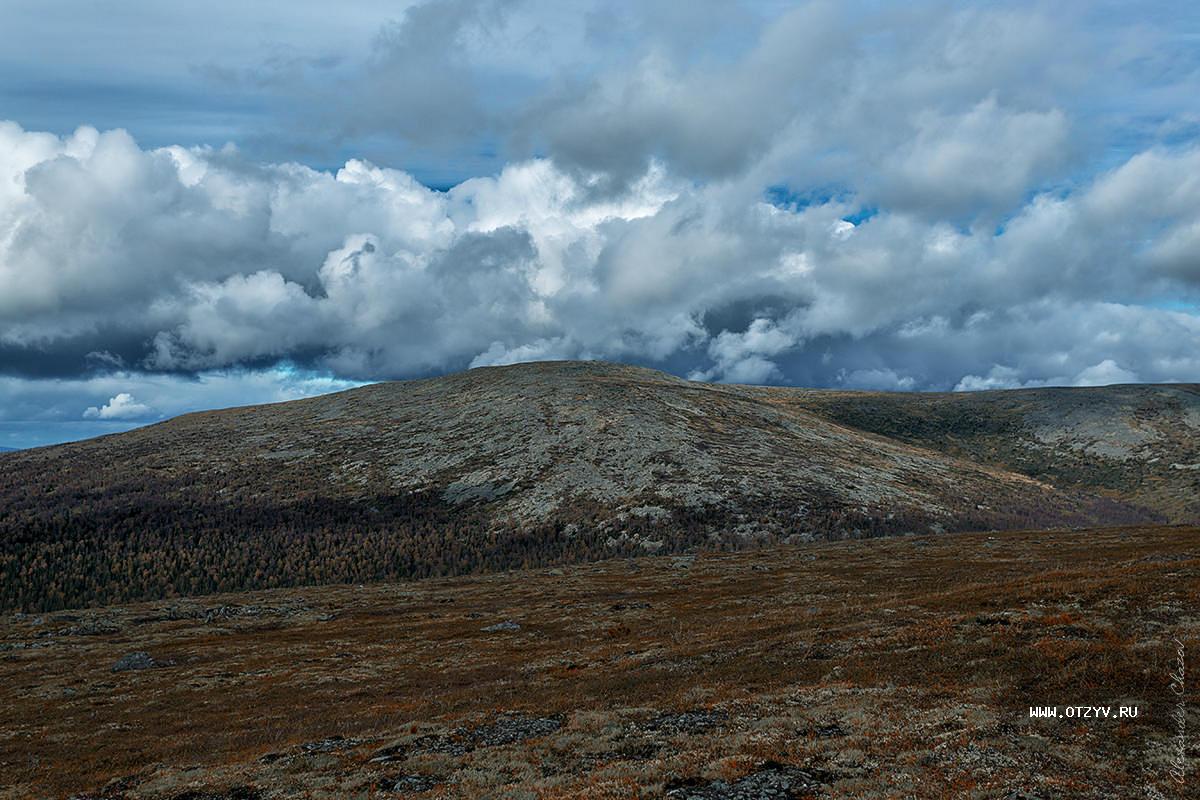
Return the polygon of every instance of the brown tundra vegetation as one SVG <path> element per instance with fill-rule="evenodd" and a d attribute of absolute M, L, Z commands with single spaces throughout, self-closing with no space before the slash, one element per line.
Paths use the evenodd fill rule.
<path fill-rule="evenodd" d="M 588 565 L 401 583 L 286 589 L 4 618 L 0 626 L 0 702 L 5 718 L 0 746 L 0 797 L 7 798 L 464 798 L 1125 798 L 1157 788 L 1167 797 L 1197 796 L 1171 782 L 1174 640 L 1200 653 L 1200 528 L 1165 527 L 904 537 L 609 561 Z M 1138 707 L 1136 719 L 1030 719 L 1029 706 Z M 1200 731 L 1195 705 L 1187 724 Z"/>

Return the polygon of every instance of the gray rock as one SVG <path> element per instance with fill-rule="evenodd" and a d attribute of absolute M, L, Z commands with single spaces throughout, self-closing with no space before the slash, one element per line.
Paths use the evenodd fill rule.
<path fill-rule="evenodd" d="M 819 738 L 843 737 L 848 734 L 841 726 L 836 723 L 828 723 L 830 724 L 819 725 L 807 730 L 806 733 Z"/>
<path fill-rule="evenodd" d="M 304 744 L 299 747 L 304 753 L 323 753 L 336 752 L 354 748 L 363 743 L 363 740 L 355 738 L 347 738 L 339 735 L 335 735 L 318 741 L 310 742 Z"/>
<path fill-rule="evenodd" d="M 705 784 L 698 780 L 678 782 L 673 786 L 669 783 L 666 797 L 672 800 L 790 800 L 801 797 L 806 797 L 830 781 L 831 776 L 819 770 L 808 770 L 790 766 L 773 764 L 731 783 L 720 780 Z"/>
<path fill-rule="evenodd" d="M 150 669 L 159 666 L 159 662 L 154 659 L 147 653 L 143 651 L 137 651 L 125 655 L 118 659 L 111 667 L 111 672 L 119 672 Z"/>
<path fill-rule="evenodd" d="M 653 718 L 645 723 L 643 727 L 647 730 L 672 734 L 682 733 L 687 734 L 697 734 L 718 726 L 728 717 L 724 712 L 709 710 L 695 710 L 678 713 L 665 713 Z"/>
<path fill-rule="evenodd" d="M 173 796 L 171 800 L 261 800 L 262 792 L 254 786 L 236 786 L 227 790 L 207 789 L 189 790 Z"/>
<path fill-rule="evenodd" d="M 517 631 L 521 629 L 521 625 L 511 620 L 507 620 L 502 622 L 487 626 L 481 629 L 482 632 L 489 633 L 513 631 Z"/>
<path fill-rule="evenodd" d="M 379 781 L 378 787 L 381 791 L 404 794 L 427 792 L 436 785 L 436 781 L 429 776 L 417 775 L 399 775 L 384 778 Z"/>
<path fill-rule="evenodd" d="M 475 744 L 471 739 L 470 732 L 463 728 L 459 728 L 447 733 L 427 734 L 419 737 L 387 746 L 379 750 L 369 759 L 369 763 L 386 763 L 403 760 L 412 755 L 431 753 L 456 756 L 465 755 L 475 749 Z"/>
<path fill-rule="evenodd" d="M 501 717 L 492 724 L 478 728 L 472 732 L 471 737 L 475 743 L 481 746 L 490 746 L 511 744 L 547 735 L 556 731 L 562 726 L 562 720 L 556 717 L 531 717 L 514 715 Z"/>

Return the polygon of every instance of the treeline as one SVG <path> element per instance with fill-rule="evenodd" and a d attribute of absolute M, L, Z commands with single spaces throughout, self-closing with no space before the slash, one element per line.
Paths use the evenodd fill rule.
<path fill-rule="evenodd" d="M 66 510 L 60 507 L 9 509 L 0 522 L 0 609 L 49 610 L 183 595 L 310 584 L 360 582 L 402 577 L 417 578 L 513 568 L 546 561 L 554 551 L 582 559 L 596 556 L 581 538 L 567 548 L 556 542 L 553 530 L 519 531 L 497 529 L 477 509 L 451 508 L 435 494 L 372 495 L 352 499 L 312 497 L 280 504 L 257 502 L 201 502 L 187 495 L 165 498 L 153 491 L 129 492 L 127 487 L 111 501 L 95 497 Z"/>
<path fill-rule="evenodd" d="M 82 482 L 21 480 L 19 476 L 0 476 L 0 610 L 45 611 L 169 597 L 289 586 L 448 576 L 571 563 L 650 552 L 678 552 L 698 547 L 726 550 L 770 544 L 800 533 L 805 538 L 867 537 L 903 533 L 928 533 L 938 520 L 921 514 L 850 508 L 819 496 L 799 504 L 766 498 L 743 498 L 733 506 L 673 510 L 669 516 L 613 519 L 613 510 L 585 500 L 563 504 L 565 511 L 538 525 L 518 525 L 499 517 L 486 505 L 451 505 L 436 491 L 405 493 L 366 492 L 353 498 L 303 489 L 281 497 L 259 491 L 256 475 L 228 475 L 217 485 L 154 477 L 109 484 L 101 475 Z M 1043 508 L 1032 495 L 1020 509 L 962 512 L 941 526 L 948 530 L 1051 527 L 1062 524 L 1068 512 L 1077 521 L 1079 509 Z M 1146 517 L 1116 503 L 1095 508 L 1097 525 L 1144 521 Z M 646 496 L 647 505 L 662 502 Z"/>
<path fill-rule="evenodd" d="M 38 491 L 9 490 L 0 528 L 0 610 L 45 611 L 169 597 L 276 587 L 456 575 L 533 567 L 647 553 L 642 541 L 662 542 L 658 552 L 679 552 L 697 546 L 726 550 L 763 543 L 767 539 L 731 533 L 736 521 L 725 511 L 677 511 L 667 519 L 636 518 L 605 524 L 612 513 L 586 500 L 568 504 L 569 511 L 536 526 L 517 526 L 494 517 L 485 506 L 455 506 L 442 501 L 439 491 L 349 498 L 309 496 L 274 504 L 246 497 L 220 503 L 173 486 L 124 485 L 109 490 L 79 492 L 69 504 L 53 490 L 47 492 L 48 503 L 37 503 Z M 828 534 L 838 527 L 856 533 L 869 520 L 814 519 L 810 515 L 787 530 L 809 530 L 815 522 Z"/>

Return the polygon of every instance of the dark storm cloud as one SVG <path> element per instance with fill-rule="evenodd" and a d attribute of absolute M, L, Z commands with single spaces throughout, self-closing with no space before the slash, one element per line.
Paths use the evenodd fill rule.
<path fill-rule="evenodd" d="M 66 378 L 107 371 L 141 363 L 151 352 L 145 330 L 132 330 L 116 324 L 107 324 L 103 327 L 68 339 L 49 341 L 38 344 L 0 344 L 0 361 L 6 374 L 37 378 Z"/>

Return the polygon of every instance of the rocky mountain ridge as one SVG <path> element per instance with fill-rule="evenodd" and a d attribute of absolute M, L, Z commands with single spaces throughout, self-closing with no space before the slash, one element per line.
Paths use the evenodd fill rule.
<path fill-rule="evenodd" d="M 305 400 L 192 414 L 122 434 L 8 455 L 0 486 L 6 607 L 50 608 L 124 599 L 286 585 L 454 574 L 698 547 L 732 549 L 772 542 L 963 530 L 1059 527 L 1196 520 L 1200 394 L 1190 386 L 1121 387 L 948 395 L 895 395 L 703 384 L 649 370 L 600 362 L 546 362 L 477 370 L 429 380 L 383 383 Z"/>

